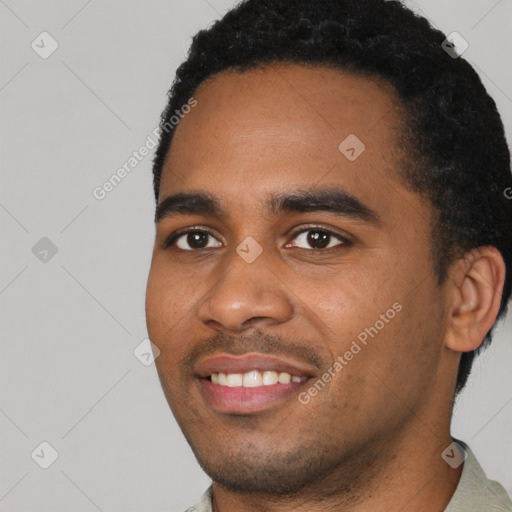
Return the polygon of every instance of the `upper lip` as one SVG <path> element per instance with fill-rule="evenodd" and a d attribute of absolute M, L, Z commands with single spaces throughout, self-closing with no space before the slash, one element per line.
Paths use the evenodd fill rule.
<path fill-rule="evenodd" d="M 246 373 L 255 370 L 265 371 L 286 372 L 293 376 L 303 376 L 310 377 L 314 376 L 314 369 L 310 364 L 294 359 L 284 358 L 255 353 L 249 353 L 241 355 L 235 355 L 224 353 L 204 359 L 196 364 L 194 369 L 197 376 L 201 378 L 205 378 L 210 376 L 214 373 Z"/>

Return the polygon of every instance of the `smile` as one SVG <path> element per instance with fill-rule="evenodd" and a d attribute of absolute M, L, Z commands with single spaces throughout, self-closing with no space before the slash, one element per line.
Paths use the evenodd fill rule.
<path fill-rule="evenodd" d="M 210 378 L 212 383 L 222 386 L 233 387 L 245 387 L 249 388 L 281 384 L 287 384 L 291 382 L 298 383 L 305 381 L 308 377 L 292 375 L 286 372 L 264 371 L 252 370 L 243 374 L 241 373 L 213 373 Z"/>
<path fill-rule="evenodd" d="M 221 413 L 245 414 L 260 412 L 283 404 L 285 400 L 293 397 L 309 378 L 314 376 L 316 369 L 303 361 L 252 353 L 241 355 L 222 354 L 199 362 L 194 369 L 199 381 L 202 396 L 208 406 Z"/>

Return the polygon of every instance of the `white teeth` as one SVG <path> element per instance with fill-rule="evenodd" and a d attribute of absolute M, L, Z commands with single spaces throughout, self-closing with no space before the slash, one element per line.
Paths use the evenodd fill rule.
<path fill-rule="evenodd" d="M 286 384 L 290 383 L 291 379 L 291 375 L 285 372 L 281 372 L 279 375 L 279 383 Z"/>
<path fill-rule="evenodd" d="M 263 379 L 261 373 L 255 370 L 245 373 L 243 377 L 243 386 L 246 387 L 254 387 L 261 386 L 263 381 Z"/>
<path fill-rule="evenodd" d="M 303 382 L 308 377 L 304 376 L 291 376 L 288 372 L 263 371 L 254 370 L 243 374 L 237 373 L 230 374 L 220 373 L 213 373 L 211 376 L 211 380 L 213 384 L 217 384 L 222 386 L 235 387 L 258 387 L 264 385 L 287 384 L 291 382 L 298 383 Z"/>
<path fill-rule="evenodd" d="M 243 385 L 243 375 L 241 374 L 228 374 L 227 377 L 227 386 L 230 387 L 238 387 Z"/>
<path fill-rule="evenodd" d="M 265 371 L 263 374 L 263 384 L 266 385 L 273 385 L 278 383 L 278 376 L 277 372 L 273 371 Z"/>

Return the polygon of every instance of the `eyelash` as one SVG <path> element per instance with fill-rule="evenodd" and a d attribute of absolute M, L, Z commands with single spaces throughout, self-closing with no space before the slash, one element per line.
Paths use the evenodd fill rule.
<path fill-rule="evenodd" d="M 354 243 L 350 239 L 323 227 L 312 225 L 294 232 L 291 236 L 291 241 L 302 234 L 311 231 L 315 231 L 323 233 L 335 238 L 342 243 L 333 247 L 323 248 L 311 248 L 307 249 L 299 248 L 310 252 L 323 252 L 342 247 L 350 247 Z M 193 233 L 205 233 L 211 236 L 212 238 L 217 239 L 213 232 L 209 229 L 196 227 L 198 228 L 191 228 L 173 233 L 164 240 L 163 245 L 163 249 L 168 249 L 175 244 L 175 242 L 181 237 Z M 175 249 L 184 252 L 197 252 L 202 249 L 191 249 L 187 250 L 181 249 Z"/>

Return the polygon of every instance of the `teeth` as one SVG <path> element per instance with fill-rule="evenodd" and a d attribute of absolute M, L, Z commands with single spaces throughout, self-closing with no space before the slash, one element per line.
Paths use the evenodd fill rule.
<path fill-rule="evenodd" d="M 278 383 L 279 377 L 277 372 L 273 371 L 265 371 L 263 374 L 263 384 L 266 385 L 273 385 Z"/>
<path fill-rule="evenodd" d="M 213 373 L 211 376 L 211 382 L 222 386 L 235 387 L 259 387 L 263 385 L 287 384 L 291 382 L 298 383 L 305 381 L 307 377 L 305 376 L 293 376 L 286 372 L 264 371 L 264 372 L 254 370 L 243 374 L 239 373 L 228 374 L 222 373 Z"/>
<path fill-rule="evenodd" d="M 254 371 L 248 372 L 244 374 L 243 379 L 243 387 L 254 387 L 261 386 L 263 382 L 263 379 L 261 373 L 255 370 Z"/>
<path fill-rule="evenodd" d="M 243 385 L 243 375 L 241 374 L 228 374 L 227 377 L 227 386 L 230 387 L 238 387 Z"/>
<path fill-rule="evenodd" d="M 279 383 L 286 384 L 290 383 L 291 379 L 291 375 L 287 373 L 283 372 L 282 371 L 279 375 Z"/>

